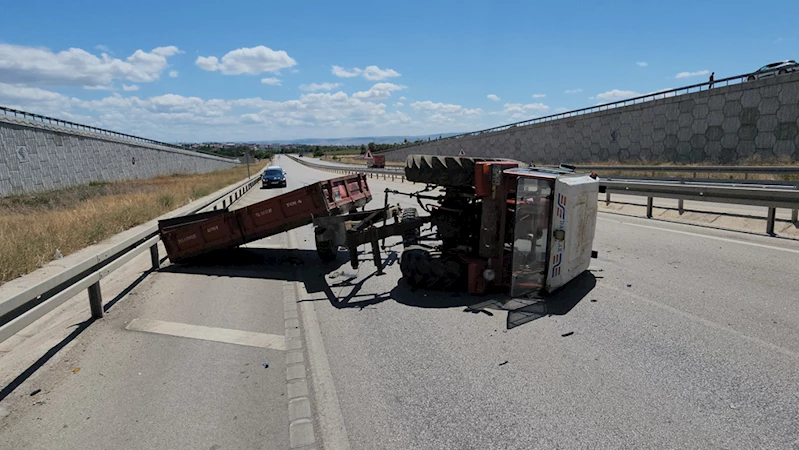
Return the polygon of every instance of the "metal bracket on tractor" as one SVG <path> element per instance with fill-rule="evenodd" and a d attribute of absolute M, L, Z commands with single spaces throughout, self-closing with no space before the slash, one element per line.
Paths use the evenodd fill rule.
<path fill-rule="evenodd" d="M 352 268 L 357 269 L 359 264 L 357 250 L 360 245 L 371 244 L 374 261 L 378 275 L 383 273 L 379 241 L 391 236 L 398 236 L 420 228 L 423 224 L 429 222 L 428 217 L 411 220 L 401 220 L 402 209 L 398 206 L 387 206 L 381 209 L 359 212 L 354 212 L 346 215 L 318 217 L 314 219 L 316 247 L 319 257 L 324 261 L 331 261 L 335 259 L 338 248 L 343 246 L 348 248 Z M 375 226 L 380 221 L 385 223 L 381 226 Z M 385 224 L 389 219 L 393 219 L 393 223 Z"/>

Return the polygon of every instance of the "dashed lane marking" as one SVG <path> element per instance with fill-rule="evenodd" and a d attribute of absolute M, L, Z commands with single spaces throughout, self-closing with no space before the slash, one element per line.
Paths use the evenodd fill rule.
<path fill-rule="evenodd" d="M 203 326 L 181 323 L 137 318 L 133 320 L 126 326 L 127 330 L 203 340 L 284 351 L 287 349 L 284 336 L 230 329 Z"/>

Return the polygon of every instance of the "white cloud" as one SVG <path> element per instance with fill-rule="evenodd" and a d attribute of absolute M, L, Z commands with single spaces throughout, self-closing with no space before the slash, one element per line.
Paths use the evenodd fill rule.
<path fill-rule="evenodd" d="M 397 102 L 393 105 L 396 107 L 403 107 L 404 105 L 405 104 L 401 102 Z"/>
<path fill-rule="evenodd" d="M 566 90 L 563 92 L 566 94 L 574 94 L 581 93 L 584 91 L 580 88 L 576 89 L 572 89 Z"/>
<path fill-rule="evenodd" d="M 648 63 L 646 62 L 636 62 L 636 65 L 640 67 L 647 67 L 648 65 Z"/>
<path fill-rule="evenodd" d="M 613 89 L 613 90 L 601 93 L 596 95 L 596 99 L 607 101 L 615 101 L 627 99 L 634 97 L 642 95 L 634 91 L 628 90 L 623 90 Z"/>
<path fill-rule="evenodd" d="M 559 107 L 554 110 L 556 113 L 560 113 L 568 111 L 568 108 L 563 107 Z"/>
<path fill-rule="evenodd" d="M 151 82 L 157 80 L 168 64 L 167 59 L 180 51 L 176 46 L 158 47 L 148 52 L 137 50 L 124 60 L 109 57 L 105 52 L 99 57 L 82 49 L 74 48 L 55 53 L 48 49 L 7 44 L 0 44 L 0 79 L 10 83 L 25 84 L 35 84 L 41 86 L 110 86 L 113 80 L 122 79 L 134 82 Z"/>
<path fill-rule="evenodd" d="M 105 45 L 99 44 L 94 47 L 94 48 L 102 52 L 107 53 L 111 53 L 110 48 L 107 46 Z"/>
<path fill-rule="evenodd" d="M 401 101 L 405 101 L 408 99 L 404 96 L 402 96 L 398 99 Z"/>
<path fill-rule="evenodd" d="M 122 87 L 124 91 L 135 91 L 139 90 L 139 86 L 134 84 L 135 85 L 127 85 L 123 84 Z"/>
<path fill-rule="evenodd" d="M 709 70 L 699 70 L 701 71 L 691 72 L 682 72 L 678 73 L 675 77 L 676 79 L 680 79 L 698 76 L 707 75 L 710 73 Z"/>
<path fill-rule="evenodd" d="M 490 100 L 495 101 L 499 101 L 500 99 L 501 98 L 494 94 L 488 94 L 487 97 Z"/>
<path fill-rule="evenodd" d="M 368 80 L 375 81 L 393 77 L 398 77 L 402 75 L 393 69 L 381 69 L 375 65 L 369 66 L 364 69 L 355 68 L 348 70 L 336 65 L 332 66 L 332 74 L 342 78 L 351 78 L 361 76 Z"/>
<path fill-rule="evenodd" d="M 521 104 L 517 103 L 507 103 L 503 105 L 504 108 L 502 113 L 510 115 L 510 119 L 524 119 L 528 118 L 532 115 L 539 116 L 548 111 L 550 107 L 542 103 Z"/>
<path fill-rule="evenodd" d="M 178 77 L 179 73 L 177 72 L 179 71 L 173 70 L 168 73 L 169 77 L 174 78 Z"/>
<path fill-rule="evenodd" d="M 281 84 L 281 80 L 275 77 L 270 77 L 266 78 L 262 78 L 261 81 L 262 84 L 271 85 L 275 85 L 280 86 Z"/>
<path fill-rule="evenodd" d="M 318 83 L 304 84 L 299 86 L 300 90 L 313 92 L 318 91 L 328 91 L 332 90 L 341 86 L 341 83 L 332 83 L 327 82 L 323 83 Z"/>
<path fill-rule="evenodd" d="M 532 94 L 531 98 L 536 99 L 545 98 L 546 96 L 546 94 Z"/>
<path fill-rule="evenodd" d="M 231 51 L 222 57 L 221 61 L 214 56 L 206 57 L 201 56 L 196 59 L 195 64 L 202 69 L 208 71 L 220 71 L 224 74 L 228 75 L 249 74 L 255 75 L 267 72 L 276 73 L 283 69 L 287 69 L 296 65 L 296 61 L 292 58 L 283 50 L 276 51 L 266 46 L 257 46 L 250 48 L 241 48 Z"/>
<path fill-rule="evenodd" d="M 406 88 L 406 86 L 393 84 L 394 83 L 376 83 L 367 91 L 355 92 L 351 97 L 363 100 L 381 100 L 390 97 L 390 92 L 401 90 Z"/>
<path fill-rule="evenodd" d="M 423 101 L 421 102 L 414 102 L 410 105 L 415 111 L 425 112 L 431 114 L 426 119 L 439 123 L 454 123 L 453 117 L 465 117 L 478 116 L 482 114 L 483 110 L 479 108 L 471 109 L 465 108 L 461 105 L 440 103 L 436 103 L 429 101 Z"/>

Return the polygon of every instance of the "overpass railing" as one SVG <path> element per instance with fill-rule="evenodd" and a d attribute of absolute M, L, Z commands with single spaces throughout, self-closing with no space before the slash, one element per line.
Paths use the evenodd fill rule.
<path fill-rule="evenodd" d="M 429 142 L 438 142 L 448 140 L 454 140 L 466 137 L 507 130 L 508 129 L 568 118 L 646 102 L 711 89 L 715 87 L 728 86 L 745 82 L 750 74 L 743 74 L 716 80 L 712 82 L 704 82 L 678 88 L 654 92 L 631 98 L 549 115 L 508 124 L 476 131 L 464 133 L 423 142 L 411 142 L 407 144 L 402 144 L 390 149 L 383 150 L 377 153 L 384 153 L 425 144 Z"/>
<path fill-rule="evenodd" d="M 0 299 L 0 342 L 4 341 L 76 295 L 85 289 L 88 293 L 92 319 L 102 318 L 104 314 L 100 281 L 143 252 L 149 250 L 153 270 L 160 268 L 160 259 L 157 245 L 160 240 L 158 225 L 154 224 L 89 258 L 33 286 L 4 299 Z M 260 181 L 257 174 L 214 196 L 212 199 L 181 212 L 187 214 L 192 214 L 210 208 L 216 210 L 220 203 L 222 208 L 229 206 Z"/>
<path fill-rule="evenodd" d="M 639 179 L 607 178 L 600 177 L 600 186 L 605 192 L 605 203 L 611 203 L 611 193 L 647 197 L 646 217 L 653 218 L 654 198 L 678 199 L 678 211 L 684 213 L 684 200 L 703 202 L 767 207 L 766 228 L 767 234 L 774 235 L 777 208 L 790 209 L 792 222 L 799 227 L 799 185 L 792 183 L 783 183 L 763 181 L 740 182 L 742 181 Z M 340 173 L 362 173 L 385 179 L 398 179 L 405 181 L 403 169 L 375 169 L 341 165 L 337 166 L 314 163 L 287 154 L 294 161 L 309 167 Z M 761 170 L 765 173 L 799 173 L 799 168 L 789 166 L 751 167 L 754 171 Z M 720 168 L 725 166 L 683 166 L 687 167 Z M 601 167 L 611 167 L 615 168 L 620 166 L 592 166 L 591 170 Z M 662 166 L 624 166 L 628 167 L 664 167 Z M 740 169 L 746 166 L 731 166 L 730 168 Z"/>
<path fill-rule="evenodd" d="M 189 148 L 173 144 L 158 141 L 133 135 L 118 132 L 101 128 L 37 114 L 0 106 L 0 112 L 7 116 L 19 117 L 25 119 L 73 129 L 81 131 L 85 131 L 113 137 L 122 138 L 128 140 L 178 149 L 185 151 L 193 151 L 199 153 L 206 154 L 220 158 L 231 159 L 226 157 L 209 152 Z"/>

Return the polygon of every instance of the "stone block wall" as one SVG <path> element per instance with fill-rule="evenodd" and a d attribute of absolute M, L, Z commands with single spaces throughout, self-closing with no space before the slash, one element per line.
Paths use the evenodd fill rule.
<path fill-rule="evenodd" d="M 503 157 L 540 164 L 617 162 L 624 163 L 679 163 L 746 164 L 786 163 L 799 161 L 799 72 L 706 90 L 593 113 L 478 135 L 433 141 L 384 153 L 390 161 L 402 161 L 410 154 L 457 155 L 462 149 L 467 156 Z"/>
<path fill-rule="evenodd" d="M 51 190 L 98 181 L 116 181 L 128 179 L 146 178 L 177 173 L 203 173 L 235 167 L 237 161 L 180 149 L 150 144 L 18 118 L 0 115 L 0 196 Z"/>

